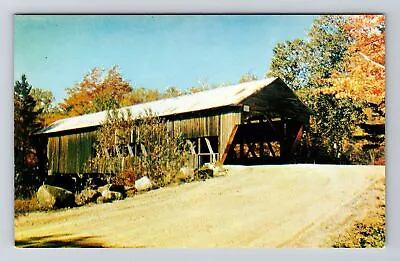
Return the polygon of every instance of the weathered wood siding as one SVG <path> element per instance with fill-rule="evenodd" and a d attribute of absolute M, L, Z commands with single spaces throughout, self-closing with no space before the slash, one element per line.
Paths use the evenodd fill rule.
<path fill-rule="evenodd" d="M 224 108 L 217 110 L 199 112 L 188 115 L 179 116 L 169 119 L 169 128 L 173 128 L 174 133 L 181 133 L 188 139 L 203 137 L 218 136 L 218 151 L 221 155 L 225 148 L 230 135 L 235 125 L 241 123 L 241 107 L 233 107 L 228 109 Z"/>
<path fill-rule="evenodd" d="M 250 96 L 241 103 L 250 107 L 250 114 L 255 113 L 253 112 L 271 113 L 280 117 L 284 117 L 294 119 L 304 123 L 309 123 L 310 110 L 302 103 L 293 91 L 284 84 L 281 80 L 277 80 L 276 82 L 256 93 Z M 245 112 L 242 116 L 246 116 Z"/>
<path fill-rule="evenodd" d="M 220 116 L 220 125 L 219 130 L 220 128 L 219 139 L 219 149 L 220 157 L 222 157 L 222 155 L 225 149 L 228 142 L 230 136 L 235 125 L 240 124 L 241 124 L 241 112 L 239 111 L 235 111 L 237 112 L 233 112 L 222 114 Z"/>
<path fill-rule="evenodd" d="M 199 114 L 194 114 L 189 118 L 178 117 L 173 120 L 173 129 L 174 133 L 181 133 L 187 138 L 192 138 L 208 136 L 218 136 L 219 132 L 218 128 L 219 124 L 219 115 L 215 115 L 204 113 L 197 113 Z"/>
<path fill-rule="evenodd" d="M 234 126 L 241 123 L 241 116 L 240 107 L 235 107 L 231 108 L 223 108 L 219 110 L 206 111 L 171 117 L 167 118 L 168 124 L 168 128 L 176 134 L 181 132 L 185 137 L 189 139 L 201 137 L 218 137 L 218 151 L 221 156 L 226 146 L 229 137 Z M 82 132 L 49 137 L 47 150 L 48 160 L 48 168 L 53 173 L 60 173 L 64 174 L 89 172 L 84 169 L 85 164 L 93 157 L 93 145 L 95 138 L 95 130 L 82 130 Z"/>
<path fill-rule="evenodd" d="M 84 172 L 84 167 L 86 162 L 91 159 L 92 155 L 92 150 L 94 139 L 94 131 L 90 131 L 86 132 L 50 137 L 48 139 L 48 146 L 47 150 L 48 160 L 48 169 L 53 173 L 80 173 Z"/>

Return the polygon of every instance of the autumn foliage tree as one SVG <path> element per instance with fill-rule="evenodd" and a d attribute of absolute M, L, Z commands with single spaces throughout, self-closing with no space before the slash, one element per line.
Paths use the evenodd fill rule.
<path fill-rule="evenodd" d="M 350 99 L 361 106 L 366 119 L 360 126 L 363 128 L 359 130 L 358 136 L 363 138 L 357 144 L 359 150 L 368 153 L 370 160 L 376 164 L 384 164 L 384 148 L 385 144 L 384 139 L 385 109 L 385 19 L 383 15 L 358 15 L 356 16 L 351 16 L 344 25 L 345 29 L 352 38 L 352 41 L 341 64 L 342 71 L 333 70 L 332 76 L 329 80 L 331 86 L 323 90 L 324 93 L 334 95 L 339 99 Z"/>
<path fill-rule="evenodd" d="M 344 140 L 350 136 L 354 126 L 354 115 L 357 110 L 352 106 L 350 101 L 340 101 L 328 95 L 321 95 L 317 90 L 329 86 L 326 80 L 330 78 L 332 68 L 339 68 L 339 64 L 343 58 L 345 52 L 346 52 L 349 40 L 346 31 L 342 29 L 344 17 L 324 15 L 315 19 L 307 35 L 306 39 L 296 39 L 292 41 L 287 41 L 277 44 L 273 51 L 274 55 L 267 76 L 277 76 L 284 80 L 292 89 L 296 91 L 300 98 L 314 113 L 311 118 L 310 125 L 307 129 L 303 138 L 303 154 L 308 156 L 300 160 L 328 162 L 326 161 L 342 162 L 345 150 L 342 145 Z"/>
<path fill-rule="evenodd" d="M 119 67 L 115 66 L 107 71 L 97 67 L 93 69 L 85 75 L 82 81 L 71 88 L 65 89 L 68 95 L 63 102 L 47 111 L 44 116 L 44 124 L 48 125 L 58 120 L 65 118 L 96 112 L 115 109 L 127 106 L 168 98 L 174 97 L 201 91 L 211 88 L 216 88 L 217 86 L 202 85 L 199 87 L 194 86 L 188 89 L 183 91 L 176 87 L 172 86 L 168 87 L 162 92 L 156 89 L 148 89 L 143 87 L 133 86 L 127 81 L 123 79 L 119 71 Z M 38 93 L 41 95 L 46 93 Z"/>
<path fill-rule="evenodd" d="M 84 76 L 84 78 L 80 83 L 73 87 L 68 89 L 67 90 L 68 97 L 60 104 L 65 116 L 73 116 L 96 112 L 105 110 L 118 108 L 120 107 L 125 95 L 129 94 L 133 90 L 129 83 L 123 79 L 117 66 L 115 66 L 106 72 L 104 69 L 96 68 L 92 69 L 91 72 Z"/>
<path fill-rule="evenodd" d="M 373 111 L 383 117 L 385 116 L 385 19 L 383 15 L 359 15 L 355 16 L 351 16 L 343 26 L 353 40 L 347 51 L 347 57 L 340 63 L 342 71 L 333 70 L 332 76 L 330 80 L 332 87 L 325 90 L 326 93 L 332 93 L 339 97 L 349 97 L 355 101 L 362 102 L 364 106 L 373 109 Z M 373 116 L 370 112 L 368 115 L 371 121 Z"/>
<path fill-rule="evenodd" d="M 323 15 L 314 20 L 306 39 L 298 39 L 277 44 L 274 50 L 274 55 L 268 76 L 278 76 L 294 89 L 303 101 L 314 113 L 304 138 L 306 144 L 314 154 L 311 159 L 320 159 L 321 153 L 328 157 L 332 162 L 370 163 L 375 156 L 370 157 L 365 154 L 363 145 L 354 137 L 360 134 L 360 125 L 366 121 L 384 121 L 385 110 L 384 102 L 385 98 L 384 83 L 385 76 L 384 67 L 384 17 L 371 15 L 344 16 L 332 15 Z"/>

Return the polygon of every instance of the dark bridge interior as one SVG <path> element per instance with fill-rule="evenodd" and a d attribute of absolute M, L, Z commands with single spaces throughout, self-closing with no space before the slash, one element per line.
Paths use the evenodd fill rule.
<path fill-rule="evenodd" d="M 243 165 L 266 164 L 276 164 L 289 163 L 290 156 L 294 151 L 298 142 L 300 140 L 303 128 L 301 123 L 291 120 L 286 120 L 284 121 L 263 121 L 256 123 L 249 123 L 236 125 L 232 132 L 227 148 L 222 158 L 223 164 L 239 164 Z"/>

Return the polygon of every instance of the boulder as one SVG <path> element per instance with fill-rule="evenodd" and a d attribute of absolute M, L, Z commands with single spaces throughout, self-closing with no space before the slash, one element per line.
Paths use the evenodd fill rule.
<path fill-rule="evenodd" d="M 48 185 L 42 185 L 38 190 L 36 194 L 38 202 L 41 207 L 53 209 L 54 208 L 71 207 L 75 206 L 75 196 L 72 192 L 62 188 Z"/>
<path fill-rule="evenodd" d="M 112 200 L 107 198 L 103 196 L 101 196 L 97 198 L 96 203 L 100 204 L 102 203 L 111 202 Z"/>
<path fill-rule="evenodd" d="M 80 193 L 75 196 L 75 202 L 79 205 L 83 205 L 92 202 L 96 202 L 97 198 L 102 195 L 101 194 L 101 193 L 96 190 L 88 188 L 85 189 L 80 192 Z"/>
<path fill-rule="evenodd" d="M 124 195 L 125 195 L 125 187 L 122 185 L 110 184 L 106 184 L 106 185 L 99 187 L 98 187 L 97 191 L 101 193 L 103 193 L 105 191 L 113 191 L 118 192 Z"/>
<path fill-rule="evenodd" d="M 53 174 L 55 175 L 47 176 L 45 179 L 44 183 L 48 185 L 56 187 L 60 187 L 72 192 L 75 192 L 77 187 L 77 177 L 75 177 L 71 175 L 67 175 Z"/>
<path fill-rule="evenodd" d="M 137 191 L 143 191 L 150 190 L 153 186 L 153 185 L 150 179 L 146 176 L 143 177 L 135 181 L 135 187 Z"/>
<path fill-rule="evenodd" d="M 109 202 L 116 200 L 122 200 L 124 198 L 123 194 L 119 192 L 111 191 L 104 190 L 101 195 L 101 196 L 97 198 L 96 202 L 98 203 L 102 203 Z"/>
<path fill-rule="evenodd" d="M 210 178 L 214 176 L 214 171 L 211 169 L 205 168 L 201 168 L 196 171 L 196 174 L 198 178 L 204 180 Z"/>
<path fill-rule="evenodd" d="M 110 191 L 110 195 L 112 200 L 120 200 L 124 199 L 124 195 L 122 193 L 114 191 Z"/>
<path fill-rule="evenodd" d="M 180 175 L 178 176 L 181 178 L 187 179 L 189 178 L 193 178 L 194 174 L 194 170 L 190 168 L 186 167 L 182 167 L 179 172 Z"/>
<path fill-rule="evenodd" d="M 125 195 L 128 197 L 133 197 L 136 193 L 137 191 L 135 187 L 125 187 Z"/>
<path fill-rule="evenodd" d="M 109 188 L 110 191 L 113 191 L 121 193 L 124 197 L 125 195 L 125 186 L 123 185 L 112 184 Z"/>
<path fill-rule="evenodd" d="M 98 187 L 97 191 L 102 194 L 104 190 L 105 191 L 109 191 L 111 186 L 113 185 L 111 184 L 106 184 L 106 185 L 99 187 Z"/>
<path fill-rule="evenodd" d="M 202 170 L 206 169 L 208 170 L 212 170 L 212 176 L 220 176 L 226 174 L 227 170 L 227 169 L 222 166 L 224 165 L 218 165 L 211 163 L 205 163 L 203 167 L 202 166 Z"/>

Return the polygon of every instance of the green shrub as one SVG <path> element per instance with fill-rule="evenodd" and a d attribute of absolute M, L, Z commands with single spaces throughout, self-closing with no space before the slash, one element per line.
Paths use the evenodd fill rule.
<path fill-rule="evenodd" d="M 110 111 L 106 120 L 97 133 L 96 141 L 95 145 L 96 157 L 86 164 L 90 169 L 100 173 L 107 182 L 116 183 L 124 183 L 126 185 L 134 184 L 134 181 L 144 176 L 148 176 L 157 186 L 164 186 L 176 180 L 175 176 L 177 175 L 181 167 L 188 163 L 189 146 L 184 138 L 179 133 L 173 133 L 168 129 L 168 125 L 166 121 L 156 116 L 150 111 L 146 112 L 138 118 L 134 118 L 128 111 Z"/>

